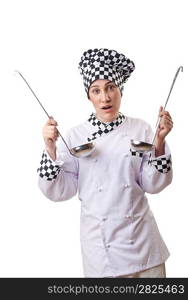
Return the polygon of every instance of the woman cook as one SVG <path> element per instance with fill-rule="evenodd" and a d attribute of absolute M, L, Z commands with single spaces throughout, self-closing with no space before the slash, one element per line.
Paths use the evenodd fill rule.
<path fill-rule="evenodd" d="M 58 136 L 57 123 L 52 117 L 48 120 L 43 129 L 43 135 L 45 147 L 39 169 L 39 188 L 47 198 L 53 201 L 64 201 L 70 199 L 77 194 L 81 203 L 80 234 L 84 273 L 86 277 L 165 277 L 165 262 L 169 256 L 169 252 L 161 236 L 146 197 L 146 193 L 152 194 L 158 193 L 172 182 L 172 165 L 170 151 L 165 139 L 172 128 L 173 124 L 170 114 L 161 107 L 159 114 L 161 118 L 160 125 L 155 142 L 155 147 L 151 153 L 146 152 L 142 153 L 136 151 L 131 147 L 130 140 L 133 139 L 150 142 L 153 136 L 152 128 L 145 121 L 126 116 L 119 111 L 125 83 L 135 68 L 134 63 L 124 55 L 112 50 L 102 48 L 85 51 L 78 66 L 83 79 L 88 98 L 92 103 L 95 110 L 86 121 L 68 131 L 66 140 L 70 149 L 91 141 L 95 141 L 95 151 L 87 157 L 77 158 L 70 155 L 63 143 L 56 144 Z"/>

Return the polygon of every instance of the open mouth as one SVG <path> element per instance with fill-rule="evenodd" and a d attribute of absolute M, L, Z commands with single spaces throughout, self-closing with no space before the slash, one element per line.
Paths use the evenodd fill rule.
<path fill-rule="evenodd" d="M 103 110 L 107 110 L 113 108 L 111 107 L 113 106 L 110 105 L 102 107 Z"/>

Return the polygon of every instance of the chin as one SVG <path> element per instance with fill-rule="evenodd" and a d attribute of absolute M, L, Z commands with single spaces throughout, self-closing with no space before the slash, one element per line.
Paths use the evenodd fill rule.
<path fill-rule="evenodd" d="M 106 122 L 110 122 L 114 120 L 115 118 L 116 120 L 117 114 L 118 113 L 111 112 L 108 112 L 104 113 L 102 117 L 108 121 Z"/>
<path fill-rule="evenodd" d="M 100 119 L 104 122 L 110 122 L 114 120 L 117 116 L 119 111 L 114 111 L 115 110 L 111 111 L 102 111 L 96 112 L 96 114 L 98 117 Z"/>

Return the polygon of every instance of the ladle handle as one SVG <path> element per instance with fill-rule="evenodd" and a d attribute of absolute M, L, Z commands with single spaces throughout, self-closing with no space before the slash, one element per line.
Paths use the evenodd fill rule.
<path fill-rule="evenodd" d="M 25 82 L 29 88 L 30 90 L 33 94 L 42 108 L 45 113 L 48 117 L 48 118 L 52 118 L 51 117 L 45 109 L 44 107 L 38 98 L 33 90 L 24 77 L 20 72 L 16 70 L 15 72 L 17 72 Z M 59 135 L 62 139 L 70 154 L 73 155 L 70 150 L 66 142 L 61 134 L 57 128 L 57 130 Z"/>
<path fill-rule="evenodd" d="M 57 128 L 57 130 L 59 135 L 63 141 L 67 148 L 70 154 L 74 156 L 71 152 L 65 140 L 61 134 Z"/>
<path fill-rule="evenodd" d="M 169 93 L 167 98 L 163 109 L 165 110 L 166 107 L 171 93 L 173 88 L 178 75 L 181 69 L 182 73 L 183 71 L 183 66 L 180 66 L 176 72 L 176 73 L 173 80 Z M 159 116 L 157 122 L 156 126 L 156 130 L 152 141 L 152 144 L 154 144 L 158 129 L 160 122 L 160 118 Z"/>

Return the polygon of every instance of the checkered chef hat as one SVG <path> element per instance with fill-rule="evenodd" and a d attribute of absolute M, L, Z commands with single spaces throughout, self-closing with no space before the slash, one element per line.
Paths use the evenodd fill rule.
<path fill-rule="evenodd" d="M 87 93 L 92 82 L 97 79 L 107 79 L 114 82 L 118 86 L 120 90 L 122 95 L 124 89 L 123 85 L 127 80 L 130 76 L 133 71 L 134 71 L 135 67 L 134 63 L 124 55 L 119 53 L 115 50 L 111 50 L 104 48 L 99 49 L 90 49 L 84 52 L 82 56 L 78 67 L 83 78 L 85 89 Z"/>

